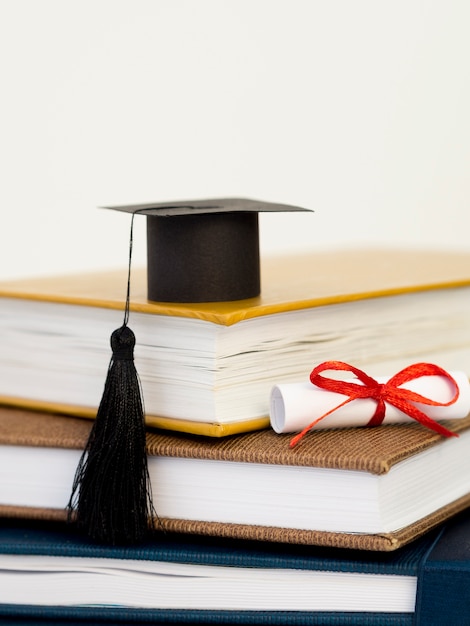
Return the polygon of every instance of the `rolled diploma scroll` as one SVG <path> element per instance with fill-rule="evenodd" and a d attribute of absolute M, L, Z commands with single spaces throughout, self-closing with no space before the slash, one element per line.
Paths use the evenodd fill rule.
<path fill-rule="evenodd" d="M 273 430 L 278 433 L 284 433 L 301 431 L 314 421 L 346 400 L 349 396 L 321 389 L 309 382 L 279 384 L 272 389 L 270 399 L 270 419 Z M 315 425 L 314 429 L 340 428 L 366 425 L 375 412 L 377 402 L 371 398 L 354 400 L 330 414 Z M 434 420 L 462 418 L 470 413 L 470 383 L 467 375 L 462 372 L 449 372 L 459 386 L 459 397 L 456 402 L 447 407 L 426 405 L 422 403 L 412 403 Z M 454 396 L 455 388 L 451 382 L 440 376 L 424 376 L 413 380 L 400 386 L 400 388 L 406 388 L 434 401 L 447 402 Z M 387 402 L 383 424 L 414 422 L 414 420 Z M 388 377 L 376 377 L 379 384 L 387 381 Z M 355 377 L 346 381 L 361 384 Z"/>

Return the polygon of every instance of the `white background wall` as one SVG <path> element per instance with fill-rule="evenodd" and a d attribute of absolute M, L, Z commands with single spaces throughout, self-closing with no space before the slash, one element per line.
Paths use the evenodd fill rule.
<path fill-rule="evenodd" d="M 470 1 L 461 0 L 0 0 L 0 203 L 2 214 L 0 237 L 0 278 L 126 265 L 129 216 L 96 209 L 100 205 L 237 195 L 302 205 L 316 210 L 314 214 L 261 216 L 261 242 L 263 254 L 349 245 L 382 244 L 470 249 Z M 144 217 L 136 229 L 135 264 L 145 260 Z"/>

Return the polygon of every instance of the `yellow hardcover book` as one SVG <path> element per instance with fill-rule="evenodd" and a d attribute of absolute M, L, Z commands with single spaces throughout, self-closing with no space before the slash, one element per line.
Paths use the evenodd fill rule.
<path fill-rule="evenodd" d="M 312 367 L 325 360 L 343 360 L 366 369 L 372 375 L 389 375 L 413 361 L 433 361 L 448 369 L 470 371 L 470 254 L 449 252 L 374 249 L 316 253 L 262 259 L 260 297 L 230 302 L 186 304 L 148 302 L 145 270 L 132 270 L 130 325 L 137 337 L 135 360 L 142 383 L 148 425 L 215 437 L 267 427 L 269 394 L 274 384 L 307 380 Z M 102 394 L 102 389 L 110 356 L 109 335 L 121 325 L 125 296 L 126 270 L 0 282 L 1 350 L 0 355 L 0 401 L 6 404 L 93 417 Z"/>
<path fill-rule="evenodd" d="M 392 551 L 415 539 L 470 505 L 470 417 L 449 421 L 449 426 L 459 437 L 444 438 L 418 424 L 398 424 L 378 427 L 312 431 L 294 450 L 289 447 L 290 435 L 277 435 L 270 429 L 219 439 L 157 431 L 147 432 L 148 464 L 155 510 L 159 519 L 155 529 L 171 532 L 294 544 L 315 545 L 377 551 Z M 64 520 L 78 461 L 90 431 L 90 420 L 0 407 L 0 512 L 1 516 Z"/>

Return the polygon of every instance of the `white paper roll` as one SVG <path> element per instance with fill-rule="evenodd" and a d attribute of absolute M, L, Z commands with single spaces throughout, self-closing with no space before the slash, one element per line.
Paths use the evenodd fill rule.
<path fill-rule="evenodd" d="M 309 382 L 299 383 L 279 384 L 272 389 L 270 400 L 270 419 L 272 427 L 276 433 L 300 432 L 314 421 L 346 400 L 348 396 L 322 389 Z M 373 399 L 357 399 L 336 410 L 315 425 L 314 429 L 365 426 L 374 414 L 377 404 Z M 470 411 L 470 385 L 468 377 L 464 372 L 449 372 L 459 386 L 459 397 L 456 402 L 446 407 L 432 406 L 421 403 L 412 403 L 432 419 L 437 420 L 461 418 L 466 417 Z M 453 383 L 441 376 L 424 376 L 413 380 L 400 386 L 420 394 L 425 397 L 438 402 L 449 402 L 456 392 Z M 414 420 L 387 402 L 383 424 L 413 422 Z M 380 383 L 386 383 L 388 377 L 375 379 Z M 358 379 L 354 378 L 347 381 L 362 384 Z"/>

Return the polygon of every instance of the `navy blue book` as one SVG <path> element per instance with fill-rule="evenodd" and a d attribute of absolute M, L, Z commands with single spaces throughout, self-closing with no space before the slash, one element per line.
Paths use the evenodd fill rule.
<path fill-rule="evenodd" d="M 150 542 L 134 547 L 109 547 L 94 544 L 60 524 L 4 520 L 0 521 L 0 623 L 54 623 L 177 624 L 289 624 L 375 626 L 426 626 L 470 624 L 470 517 L 470 513 L 394 552 L 377 552 L 267 543 L 172 534 L 157 534 Z"/>

